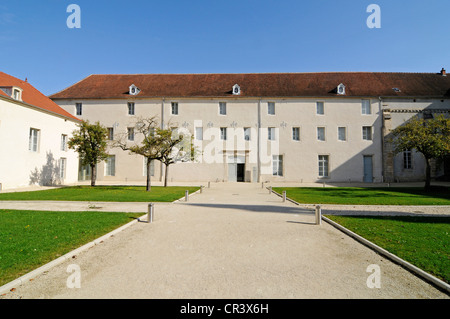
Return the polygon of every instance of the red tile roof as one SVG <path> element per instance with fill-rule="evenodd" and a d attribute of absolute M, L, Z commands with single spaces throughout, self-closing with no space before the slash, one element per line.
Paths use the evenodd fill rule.
<path fill-rule="evenodd" d="M 332 72 L 328 73 L 271 73 L 249 74 L 157 74 L 91 75 L 77 83 L 49 97 L 53 99 L 74 99 L 131 98 L 128 92 L 130 84 L 134 84 L 142 91 L 135 97 L 139 98 L 166 97 L 232 97 L 232 88 L 236 83 L 241 87 L 241 97 L 337 97 L 336 88 L 342 82 L 346 88 L 345 96 L 354 97 L 366 96 L 371 97 L 435 97 L 439 98 L 450 97 L 450 76 L 443 76 L 439 73 L 386 73 L 364 72 Z M 401 91 L 396 92 L 393 88 L 397 88 Z"/>
<path fill-rule="evenodd" d="M 0 87 L 19 87 L 22 91 L 22 102 L 23 102 L 32 106 L 55 114 L 61 116 L 68 118 L 72 120 L 81 121 L 77 118 L 64 110 L 49 98 L 43 94 L 26 81 L 24 81 L 9 75 L 3 72 L 0 72 Z M 15 101 L 14 99 L 9 96 L 4 92 L 0 89 L 0 96 L 9 98 Z"/>

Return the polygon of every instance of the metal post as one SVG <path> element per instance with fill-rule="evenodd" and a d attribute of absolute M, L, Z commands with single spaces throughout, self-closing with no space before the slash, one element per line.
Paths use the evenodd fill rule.
<path fill-rule="evenodd" d="M 208 181 L 208 188 L 210 188 L 210 181 Z"/>
<path fill-rule="evenodd" d="M 317 205 L 315 209 L 315 215 L 316 221 L 316 225 L 321 225 L 322 215 L 321 210 L 321 206 L 319 205 Z"/>
<path fill-rule="evenodd" d="M 151 202 L 148 206 L 148 223 L 152 223 L 153 221 L 153 220 L 154 204 L 152 203 Z"/>
<path fill-rule="evenodd" d="M 286 202 L 286 191 L 283 191 L 283 202 Z"/>
<path fill-rule="evenodd" d="M 188 200 L 188 196 L 189 192 L 187 189 L 185 192 L 185 200 L 187 203 Z"/>
<path fill-rule="evenodd" d="M 269 191 L 269 194 L 273 193 L 272 192 L 272 186 L 270 186 L 268 187 Z"/>

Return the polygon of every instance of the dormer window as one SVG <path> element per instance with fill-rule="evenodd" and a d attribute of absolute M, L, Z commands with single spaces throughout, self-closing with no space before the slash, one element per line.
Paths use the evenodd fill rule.
<path fill-rule="evenodd" d="M 140 90 L 136 85 L 132 84 L 129 88 L 129 94 L 132 95 L 136 95 L 140 93 Z"/>
<path fill-rule="evenodd" d="M 241 90 L 239 85 L 237 84 L 235 84 L 232 89 L 233 96 L 234 95 L 239 95 L 241 94 Z"/>
<path fill-rule="evenodd" d="M 337 94 L 341 95 L 345 95 L 345 85 L 341 83 L 341 85 L 340 83 L 337 87 Z"/>

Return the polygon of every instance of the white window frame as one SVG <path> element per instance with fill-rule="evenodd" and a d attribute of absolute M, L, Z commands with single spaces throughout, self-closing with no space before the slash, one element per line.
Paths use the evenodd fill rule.
<path fill-rule="evenodd" d="M 220 139 L 223 140 L 227 140 L 227 127 L 220 127 Z"/>
<path fill-rule="evenodd" d="M 67 146 L 68 140 L 68 135 L 64 134 L 61 134 L 61 151 L 67 151 L 68 149 L 68 144 Z"/>
<path fill-rule="evenodd" d="M 60 179 L 64 180 L 66 177 L 67 163 L 67 159 L 65 158 L 60 158 L 59 163 L 59 175 Z"/>
<path fill-rule="evenodd" d="M 128 109 L 128 115 L 135 115 L 135 102 L 129 102 L 127 103 Z"/>
<path fill-rule="evenodd" d="M 412 151 L 410 150 L 408 150 L 403 152 L 403 169 L 413 169 L 412 156 Z"/>
<path fill-rule="evenodd" d="M 200 141 L 203 140 L 203 127 L 195 127 L 195 139 Z"/>
<path fill-rule="evenodd" d="M 318 155 L 318 176 L 321 178 L 325 178 L 329 177 L 329 155 Z"/>
<path fill-rule="evenodd" d="M 79 116 L 81 116 L 83 112 L 82 108 L 83 109 L 82 105 L 83 107 L 82 103 L 76 103 L 75 107 L 76 111 L 76 115 Z"/>
<path fill-rule="evenodd" d="M 283 155 L 273 155 L 272 158 L 272 164 L 273 169 L 272 174 L 274 176 L 283 176 L 283 162 L 284 160 Z"/>
<path fill-rule="evenodd" d="M 373 139 L 373 130 L 372 126 L 363 126 L 362 129 L 362 138 L 363 140 L 372 141 Z"/>
<path fill-rule="evenodd" d="M 127 137 L 128 141 L 134 141 L 135 136 L 134 127 L 128 127 L 127 130 Z"/>
<path fill-rule="evenodd" d="M 276 134 L 275 127 L 268 127 L 268 140 L 275 141 L 276 139 Z"/>
<path fill-rule="evenodd" d="M 324 115 L 325 113 L 325 105 L 324 101 L 316 101 L 316 114 L 319 115 Z M 321 105 L 321 107 L 318 106 Z"/>
<path fill-rule="evenodd" d="M 292 140 L 295 141 L 300 141 L 300 127 L 292 127 Z"/>
<path fill-rule="evenodd" d="M 112 141 L 113 139 L 114 141 L 114 127 L 107 127 L 108 135 L 108 140 Z"/>
<path fill-rule="evenodd" d="M 275 115 L 275 102 L 268 102 L 268 115 Z"/>
<path fill-rule="evenodd" d="M 317 128 L 317 140 L 322 142 L 325 141 L 326 141 L 326 127 L 322 126 L 318 127 Z M 321 132 L 323 129 L 323 138 L 321 138 L 320 130 Z"/>
<path fill-rule="evenodd" d="M 40 130 L 35 128 L 30 128 L 29 133 L 29 151 L 34 152 L 39 152 L 40 136 Z"/>
<path fill-rule="evenodd" d="M 368 99 L 365 99 L 361 100 L 361 111 L 362 115 L 371 115 L 372 113 L 370 100 Z"/>
<path fill-rule="evenodd" d="M 178 102 L 171 102 L 171 114 L 174 115 L 179 115 L 179 113 Z"/>
<path fill-rule="evenodd" d="M 345 127 L 338 127 L 338 141 L 347 141 L 347 128 Z M 343 139 L 341 137 L 341 133 L 342 129 L 344 134 Z"/>
<path fill-rule="evenodd" d="M 225 102 L 219 102 L 219 115 L 227 115 L 227 103 Z"/>
<path fill-rule="evenodd" d="M 116 157 L 115 155 L 111 155 L 106 159 L 105 164 L 105 176 L 115 176 Z"/>

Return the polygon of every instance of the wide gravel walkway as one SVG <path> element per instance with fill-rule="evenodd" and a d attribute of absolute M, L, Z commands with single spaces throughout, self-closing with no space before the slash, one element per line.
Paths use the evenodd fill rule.
<path fill-rule="evenodd" d="M 213 183 L 211 187 L 191 196 L 188 202 L 181 201 L 169 204 L 155 204 L 154 223 L 138 222 L 97 245 L 4 295 L 0 298 L 218 298 L 402 298 L 449 298 L 447 295 L 326 223 L 314 225 L 315 218 L 312 209 L 285 202 L 257 184 Z M 367 287 L 367 279 L 372 274 L 366 271 L 370 265 L 379 265 L 381 272 L 381 288 L 371 288 Z M 67 279 L 72 274 L 67 272 L 68 266 L 73 264 L 79 267 L 81 276 L 81 288 L 67 288 Z"/>

